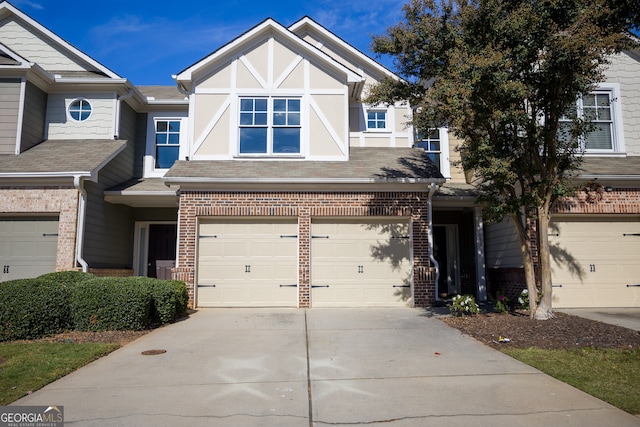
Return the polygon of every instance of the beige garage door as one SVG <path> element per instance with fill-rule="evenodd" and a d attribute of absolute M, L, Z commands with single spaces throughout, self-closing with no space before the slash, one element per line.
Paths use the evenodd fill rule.
<path fill-rule="evenodd" d="M 411 239 L 408 221 L 382 219 L 365 221 L 359 220 L 312 220 L 311 261 L 311 307 L 359 307 L 374 306 L 385 307 L 410 305 L 412 301 L 411 282 Z"/>
<path fill-rule="evenodd" d="M 0 281 L 34 277 L 55 271 L 58 235 L 58 218 L 13 218 L 11 219 L 0 219 L 0 264 L 1 268 Z"/>
<path fill-rule="evenodd" d="M 640 307 L 640 220 L 635 218 L 623 220 L 604 219 L 600 221 L 573 219 L 557 219 L 551 223 L 549 239 L 552 253 L 553 305 L 558 308 L 597 307 Z"/>
<path fill-rule="evenodd" d="M 201 307 L 222 307 L 297 306 L 297 280 L 298 228 L 296 219 L 246 219 L 240 218 L 226 221 L 202 220 L 199 226 L 196 304 Z"/>

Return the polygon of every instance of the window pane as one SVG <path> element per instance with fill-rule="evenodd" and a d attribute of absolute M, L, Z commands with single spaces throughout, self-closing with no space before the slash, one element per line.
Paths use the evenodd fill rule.
<path fill-rule="evenodd" d="M 273 125 L 276 126 L 282 126 L 287 124 L 286 121 L 286 113 L 280 112 L 276 113 L 274 113 L 273 118 Z"/>
<path fill-rule="evenodd" d="M 176 121 L 173 121 L 169 122 L 169 131 L 172 132 L 179 132 L 180 130 L 180 122 Z"/>
<path fill-rule="evenodd" d="M 178 158 L 179 152 L 179 147 L 175 146 L 157 146 L 156 149 L 156 168 L 170 168 L 173 164 Z"/>
<path fill-rule="evenodd" d="M 292 114 L 291 111 L 288 115 L 288 124 L 292 126 L 299 126 L 300 124 L 300 113 L 293 112 Z"/>
<path fill-rule="evenodd" d="M 597 105 L 595 103 L 596 96 L 593 94 L 587 94 L 589 95 L 584 95 L 582 98 L 583 102 L 583 106 L 587 107 L 589 106 L 593 106 Z"/>
<path fill-rule="evenodd" d="M 274 139 L 273 144 L 273 153 L 300 153 L 300 128 L 273 128 L 273 135 Z"/>
<path fill-rule="evenodd" d="M 266 112 L 267 110 L 267 99 L 255 99 L 255 111 Z"/>
<path fill-rule="evenodd" d="M 90 112 L 84 111 L 80 113 L 80 120 L 82 121 L 88 119 L 89 115 L 90 117 Z"/>
<path fill-rule="evenodd" d="M 167 122 L 163 121 L 160 121 L 156 123 L 156 131 L 159 132 L 166 132 L 167 130 Z"/>
<path fill-rule="evenodd" d="M 585 138 L 586 144 L 586 149 L 598 149 L 609 150 L 613 148 L 612 145 L 611 124 L 605 123 L 597 123 L 597 129 L 592 132 L 588 133 Z"/>
<path fill-rule="evenodd" d="M 274 99 L 274 104 L 273 102 L 274 107 L 274 111 L 278 111 L 283 112 L 281 111 L 286 111 L 286 100 L 284 99 Z"/>
<path fill-rule="evenodd" d="M 267 123 L 267 114 L 265 113 L 256 113 L 255 116 L 255 120 L 254 124 L 257 125 L 266 125 Z"/>
<path fill-rule="evenodd" d="M 244 154 L 257 153 L 267 153 L 267 128 L 240 128 L 240 153 Z"/>
<path fill-rule="evenodd" d="M 156 144 L 163 145 L 163 144 L 167 144 L 167 134 L 165 133 L 158 133 L 160 134 L 156 134 Z"/>
<path fill-rule="evenodd" d="M 292 99 L 288 100 L 289 107 L 289 111 L 292 112 L 300 112 L 300 100 L 298 99 Z"/>
<path fill-rule="evenodd" d="M 429 158 L 436 167 L 440 170 L 440 154 L 438 153 L 429 153 L 428 156 Z"/>
<path fill-rule="evenodd" d="M 429 139 L 434 140 L 439 139 L 439 130 L 437 129 L 432 129 L 430 130 L 429 131 Z"/>
<path fill-rule="evenodd" d="M 168 144 L 177 145 L 179 144 L 179 134 L 169 134 L 168 137 L 169 137 Z"/>
<path fill-rule="evenodd" d="M 253 99 L 241 99 L 240 103 L 240 107 L 241 111 L 253 111 Z"/>
<path fill-rule="evenodd" d="M 241 113 L 240 118 L 240 125 L 252 125 L 253 123 L 253 114 L 251 113 Z"/>

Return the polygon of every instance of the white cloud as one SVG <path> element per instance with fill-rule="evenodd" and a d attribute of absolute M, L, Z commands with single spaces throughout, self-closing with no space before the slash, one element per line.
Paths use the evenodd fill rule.
<path fill-rule="evenodd" d="M 43 10 L 44 6 L 39 3 L 34 2 L 29 0 L 12 0 L 11 3 L 15 6 L 20 9 L 24 9 L 29 8 L 37 10 Z"/>

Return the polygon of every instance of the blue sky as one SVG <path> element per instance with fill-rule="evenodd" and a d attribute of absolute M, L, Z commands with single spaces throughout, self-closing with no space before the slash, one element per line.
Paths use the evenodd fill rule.
<path fill-rule="evenodd" d="M 58 35 L 121 76 L 127 78 L 137 85 L 174 85 L 171 75 L 175 74 L 269 17 L 287 26 L 307 15 L 360 50 L 374 57 L 370 49 L 371 35 L 383 34 L 387 28 L 402 20 L 402 6 L 409 0 L 299 0 L 295 1 L 261 0 L 183 0 L 177 1 L 155 0 L 117 0 L 80 2 L 67 0 L 8 0 L 16 7 Z M 387 58 L 380 61 L 391 68 L 391 61 Z"/>

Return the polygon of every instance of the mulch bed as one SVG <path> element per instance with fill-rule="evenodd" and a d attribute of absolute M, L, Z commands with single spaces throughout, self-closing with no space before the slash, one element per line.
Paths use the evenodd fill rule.
<path fill-rule="evenodd" d="M 640 347 L 640 332 L 625 328 L 562 313 L 556 313 L 554 318 L 544 321 L 531 320 L 526 312 L 516 312 L 509 314 L 490 313 L 464 317 L 442 317 L 442 321 L 468 335 L 492 347 L 500 349 L 506 346 L 513 348 L 570 349 L 589 348 L 614 348 L 627 349 Z M 499 343 L 499 337 L 507 338 L 510 342 Z"/>

